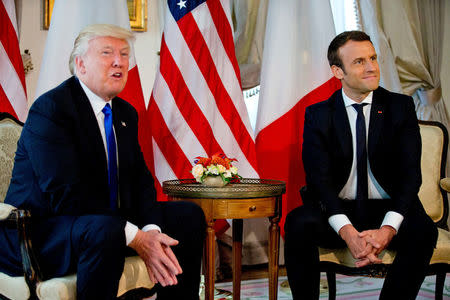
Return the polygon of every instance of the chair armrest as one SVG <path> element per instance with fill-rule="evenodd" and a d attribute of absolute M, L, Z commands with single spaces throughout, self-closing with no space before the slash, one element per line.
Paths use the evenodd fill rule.
<path fill-rule="evenodd" d="M 16 209 L 14 206 L 0 202 L 0 221 L 6 221 L 10 215 L 13 210 Z"/>
<path fill-rule="evenodd" d="M 31 234 L 30 235 L 31 223 L 31 213 L 27 210 L 23 210 L 17 209 L 13 206 L 4 203 L 0 203 L 0 222 L 11 228 L 16 228 L 18 232 L 19 243 L 22 259 L 22 263 L 25 279 L 29 287 L 32 294 L 36 289 L 37 284 L 42 278 L 39 266 L 35 255 L 32 249 Z"/>
<path fill-rule="evenodd" d="M 449 193 L 450 193 L 450 178 L 448 177 L 446 178 L 444 178 L 440 180 L 440 185 L 442 189 Z"/>

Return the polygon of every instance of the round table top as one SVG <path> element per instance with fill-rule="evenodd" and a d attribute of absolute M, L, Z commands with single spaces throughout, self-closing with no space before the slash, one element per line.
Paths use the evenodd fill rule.
<path fill-rule="evenodd" d="M 199 183 L 194 179 L 189 179 L 169 180 L 163 182 L 163 192 L 169 196 L 189 198 L 213 198 L 222 199 L 226 198 L 230 199 L 259 198 L 281 196 L 286 190 L 285 182 L 276 180 L 249 178 L 242 178 L 236 183 L 231 183 L 221 187 L 212 187 Z"/>

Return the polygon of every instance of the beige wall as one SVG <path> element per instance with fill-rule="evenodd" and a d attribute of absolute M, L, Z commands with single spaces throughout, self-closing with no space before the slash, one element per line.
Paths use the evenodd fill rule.
<path fill-rule="evenodd" d="M 25 49 L 29 49 L 31 53 L 34 69 L 26 75 L 27 93 L 30 106 L 39 95 L 35 95 L 41 63 L 43 55 L 48 31 L 42 29 L 43 12 L 41 0 L 16 0 L 18 15 L 18 19 L 20 34 L 20 47 L 22 54 Z M 157 67 L 159 60 L 158 52 L 160 47 L 162 29 L 160 25 L 163 18 L 163 1 L 159 0 L 148 0 L 148 28 L 147 32 L 136 32 L 135 53 L 140 75 L 141 82 L 144 94 L 144 99 L 148 102 L 155 77 Z"/>

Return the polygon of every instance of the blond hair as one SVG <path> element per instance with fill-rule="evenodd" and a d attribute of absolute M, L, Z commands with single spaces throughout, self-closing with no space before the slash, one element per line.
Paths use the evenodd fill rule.
<path fill-rule="evenodd" d="M 124 40 L 131 46 L 135 39 L 133 33 L 129 30 L 115 25 L 107 24 L 93 24 L 85 27 L 79 34 L 75 40 L 73 49 L 72 50 L 69 61 L 69 68 L 72 75 L 75 75 L 75 58 L 84 55 L 88 49 L 88 45 L 89 41 L 95 38 L 99 37 L 103 37 L 107 36 Z"/>

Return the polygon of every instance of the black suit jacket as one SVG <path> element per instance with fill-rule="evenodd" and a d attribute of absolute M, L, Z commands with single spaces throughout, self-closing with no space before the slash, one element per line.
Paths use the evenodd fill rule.
<path fill-rule="evenodd" d="M 420 204 L 417 194 L 421 184 L 421 172 L 420 168 L 421 150 L 421 141 L 418 123 L 412 98 L 401 94 L 393 93 L 380 87 L 374 91 L 370 117 L 368 140 L 368 156 L 372 173 L 381 186 L 391 198 L 389 210 L 393 210 L 405 216 L 410 207 Z M 303 147 L 303 158 L 309 197 L 319 200 L 327 216 L 344 213 L 342 202 L 338 195 L 348 179 L 352 165 L 353 151 L 350 127 L 342 96 L 342 91 L 338 90 L 327 100 L 308 107 L 305 114 L 305 121 Z"/>
<path fill-rule="evenodd" d="M 22 209 L 30 209 L 35 223 L 32 239 L 39 251 L 46 251 L 44 260 L 58 260 L 58 263 L 48 262 L 54 265 L 59 265 L 57 273 L 64 273 L 68 267 L 71 249 L 68 241 L 67 232 L 76 216 L 94 214 L 118 215 L 123 225 L 128 221 L 140 226 L 147 223 L 148 213 L 159 209 L 152 177 L 146 166 L 138 142 L 138 118 L 135 109 L 125 101 L 117 97 L 112 100 L 113 120 L 117 141 L 118 153 L 120 208 L 115 212 L 109 210 L 109 195 L 106 154 L 98 124 L 90 103 L 77 78 L 71 77 L 56 88 L 40 96 L 31 107 L 18 144 L 12 178 L 5 202 Z M 0 242 L 12 247 L 0 255 L 0 268 L 10 274 L 20 271 L 20 257 L 13 233 L 2 230 L 0 234 Z M 158 214 L 153 213 L 152 223 L 159 224 Z M 51 250 L 46 247 L 49 243 L 56 244 Z"/>

